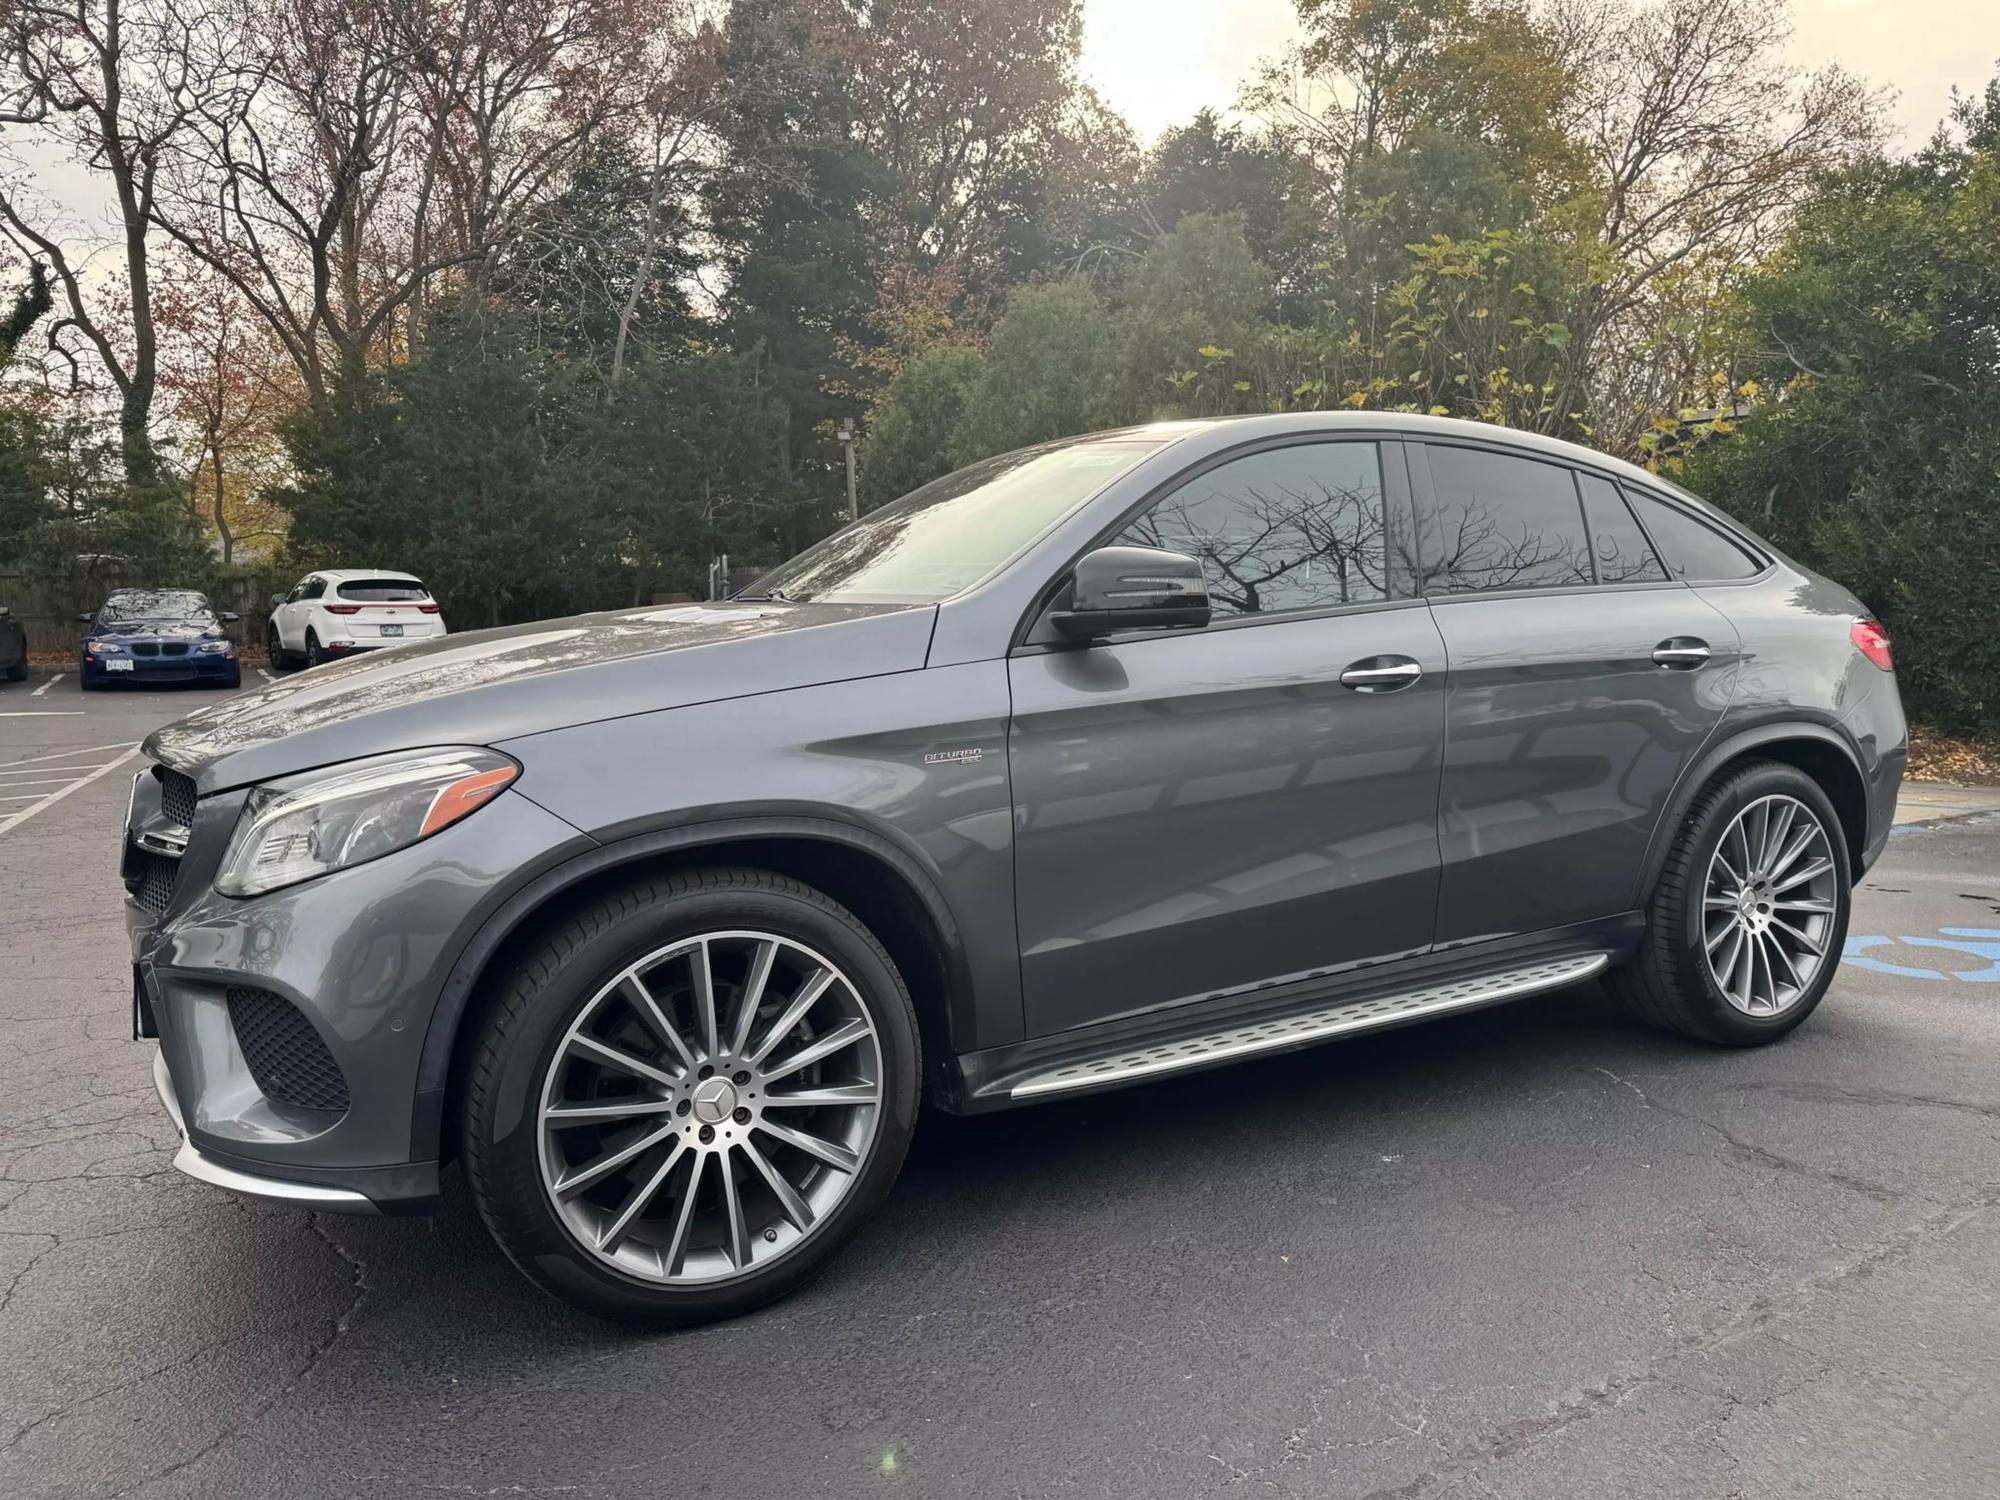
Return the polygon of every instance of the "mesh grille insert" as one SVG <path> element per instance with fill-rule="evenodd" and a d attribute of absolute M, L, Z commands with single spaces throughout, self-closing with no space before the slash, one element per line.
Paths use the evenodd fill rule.
<path fill-rule="evenodd" d="M 164 914 L 170 904 L 178 872 L 179 862 L 173 858 L 143 851 L 137 856 L 142 862 L 135 894 L 142 905 L 157 915 Z"/>
<path fill-rule="evenodd" d="M 191 777 L 159 765 L 155 770 L 161 789 L 162 813 L 170 822 L 181 828 L 190 828 L 193 821 L 196 802 L 195 782 Z"/>
<path fill-rule="evenodd" d="M 273 1101 L 301 1108 L 342 1111 L 349 1107 L 349 1090 L 343 1074 L 317 1030 L 295 1006 L 268 991 L 246 986 L 230 986 L 225 994 L 232 1025 L 251 1074 L 262 1092 Z"/>

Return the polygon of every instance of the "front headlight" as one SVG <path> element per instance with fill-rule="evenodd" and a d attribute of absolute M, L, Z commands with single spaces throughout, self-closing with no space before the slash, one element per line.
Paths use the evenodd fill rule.
<path fill-rule="evenodd" d="M 212 640 L 201 643 L 197 649 L 197 654 L 222 654 L 228 652 L 232 647 L 232 643 L 226 640 Z"/>
<path fill-rule="evenodd" d="M 94 654 L 101 655 L 117 654 L 123 652 L 124 647 L 117 642 L 92 638 L 86 641 L 86 650 Z"/>
<path fill-rule="evenodd" d="M 413 752 L 291 777 L 254 790 L 246 800 L 214 884 L 223 895 L 253 896 L 390 854 L 444 829 L 484 805 L 519 774 L 519 765 L 503 755 L 484 749 L 452 748 Z"/>

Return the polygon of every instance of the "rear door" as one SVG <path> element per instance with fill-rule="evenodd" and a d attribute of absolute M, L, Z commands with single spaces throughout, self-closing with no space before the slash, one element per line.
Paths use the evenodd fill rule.
<path fill-rule="evenodd" d="M 1716 727 L 1732 692 L 1738 641 L 1732 624 L 1664 568 L 1612 482 L 1569 466 L 1469 444 L 1412 444 L 1423 580 L 1449 659 L 1440 815 L 1442 871 L 1435 940 L 1440 946 L 1585 922 L 1629 909 L 1649 838 L 1679 777 Z"/>
<path fill-rule="evenodd" d="M 1163 547 L 1202 559 L 1216 618 L 1204 631 L 1134 632 L 1086 647 L 1023 647 L 1010 659 L 1017 910 L 1028 1034 L 1041 1035 L 1138 1011 L 1215 999 L 1236 989 L 1423 950 L 1429 942 L 1438 884 L 1436 809 L 1443 698 L 1444 648 L 1429 611 L 1409 586 L 1407 482 L 1400 443 L 1295 441 L 1223 458 L 1175 481 L 1104 541 Z"/>

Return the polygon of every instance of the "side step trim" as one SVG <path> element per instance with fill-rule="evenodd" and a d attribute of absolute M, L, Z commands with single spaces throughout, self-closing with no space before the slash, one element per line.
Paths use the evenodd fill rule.
<path fill-rule="evenodd" d="M 1282 1051 L 1342 1036 L 1393 1027 L 1407 1022 L 1475 1008 L 1588 979 L 1607 967 L 1612 955 L 1601 953 L 1575 955 L 1403 992 L 1350 1000 L 1296 1015 L 1126 1051 L 1033 1074 L 1012 1086 L 1008 1097 L 1022 1099 L 1090 1088 L 1207 1066 L 1268 1052 Z"/>

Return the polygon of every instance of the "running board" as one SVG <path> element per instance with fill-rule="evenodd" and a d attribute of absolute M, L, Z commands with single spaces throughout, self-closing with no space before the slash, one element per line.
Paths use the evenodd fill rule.
<path fill-rule="evenodd" d="M 1350 1000 L 1296 1015 L 1125 1051 L 1032 1074 L 1011 1087 L 1008 1098 L 1023 1099 L 1093 1088 L 1207 1066 L 1472 1009 L 1585 980 L 1605 969 L 1613 955 L 1600 952 L 1574 955 L 1402 992 Z"/>

